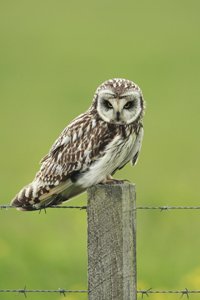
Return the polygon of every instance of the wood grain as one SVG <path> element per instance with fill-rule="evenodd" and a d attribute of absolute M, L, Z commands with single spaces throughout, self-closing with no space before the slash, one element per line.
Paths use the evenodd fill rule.
<path fill-rule="evenodd" d="M 137 300 L 136 275 L 136 200 L 135 185 L 127 183 L 122 184 L 113 184 L 97 185 L 88 189 L 88 206 L 87 210 L 88 216 L 88 278 L 89 300 Z"/>

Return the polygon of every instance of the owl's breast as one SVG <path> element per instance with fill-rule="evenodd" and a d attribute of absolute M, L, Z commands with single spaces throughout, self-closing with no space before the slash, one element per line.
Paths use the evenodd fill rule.
<path fill-rule="evenodd" d="M 114 139 L 107 145 L 104 151 L 104 154 L 98 158 L 91 166 L 78 177 L 76 184 L 80 185 L 85 188 L 96 184 L 101 182 L 109 175 L 110 175 L 118 169 L 125 165 L 125 164 L 131 160 L 132 156 L 131 156 L 133 151 L 134 143 L 136 137 L 134 133 L 129 135 L 129 136 L 125 138 L 120 135 L 116 135 Z"/>

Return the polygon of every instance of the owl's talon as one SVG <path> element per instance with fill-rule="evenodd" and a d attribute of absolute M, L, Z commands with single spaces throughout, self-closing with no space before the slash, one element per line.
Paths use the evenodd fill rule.
<path fill-rule="evenodd" d="M 106 180 L 99 183 L 101 184 L 123 184 L 125 180 L 110 179 L 108 179 Z"/>

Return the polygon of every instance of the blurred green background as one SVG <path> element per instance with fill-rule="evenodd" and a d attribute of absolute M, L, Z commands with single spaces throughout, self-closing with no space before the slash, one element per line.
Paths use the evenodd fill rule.
<path fill-rule="evenodd" d="M 100 1 L 29 0 L 1 0 L 0 7 L 0 141 L 1 145 L 0 166 L 0 204 L 8 203 L 21 187 L 31 181 L 38 168 L 38 161 L 48 152 L 49 148 L 62 130 L 72 119 L 89 107 L 96 87 L 104 80 L 115 77 L 124 77 L 134 81 L 140 85 L 147 103 L 145 119 L 145 137 L 138 165 L 133 169 L 129 165 L 117 174 L 117 178 L 126 178 L 137 184 L 137 205 L 200 205 L 199 187 L 200 143 L 199 135 L 200 95 L 199 89 L 200 73 L 200 1 L 134 1 L 130 0 Z M 0 213 L 0 288 L 23 288 L 25 284 L 30 288 L 53 288 L 87 289 L 86 222 L 86 211 L 58 210 L 49 209 L 46 213 L 26 213 L 3 209 Z M 138 211 L 137 255 L 138 259 L 138 288 L 176 289 L 181 288 L 200 289 L 200 211 Z M 31 294 L 29 299 L 64 299 L 61 295 Z M 70 204 L 74 205 L 86 203 L 86 193 L 74 199 Z M 177 299 L 178 295 L 172 296 L 152 295 L 150 299 Z M 69 300 L 87 299 L 86 295 L 67 295 Z M 0 299 L 14 299 L 17 295 L 0 295 Z M 198 299 L 199 295 L 191 298 Z"/>

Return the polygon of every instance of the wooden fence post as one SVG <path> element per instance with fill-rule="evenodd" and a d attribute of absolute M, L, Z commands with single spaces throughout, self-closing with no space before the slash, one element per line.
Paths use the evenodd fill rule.
<path fill-rule="evenodd" d="M 103 185 L 99 184 L 88 189 L 88 206 L 87 210 L 88 216 L 88 278 L 89 300 L 137 300 L 136 271 L 136 202 L 135 185 L 127 183 L 121 184 L 107 184 Z"/>

